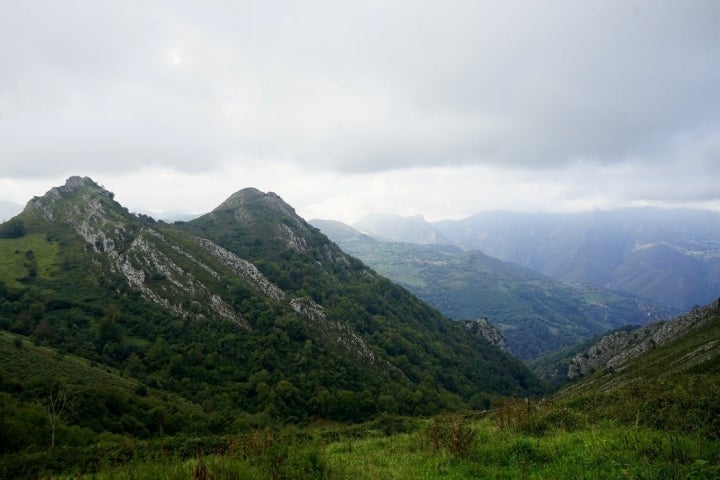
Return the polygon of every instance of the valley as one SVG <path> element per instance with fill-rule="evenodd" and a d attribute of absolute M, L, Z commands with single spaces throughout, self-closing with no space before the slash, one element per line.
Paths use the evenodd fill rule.
<path fill-rule="evenodd" d="M 596 286 L 635 295 L 674 313 L 680 313 L 714 300 L 720 287 L 720 213 L 709 210 L 675 209 L 644 207 L 580 213 L 549 213 L 481 212 L 462 219 L 427 222 L 420 217 L 372 216 L 357 221 L 358 228 L 377 237 L 406 243 L 427 244 L 451 244 L 467 250 L 477 250 L 496 258 L 528 267 L 563 283 Z"/>
<path fill-rule="evenodd" d="M 475 250 L 463 250 L 452 245 L 418 244 L 380 240 L 361 233 L 350 226 L 331 221 L 314 220 L 310 221 L 349 254 L 353 255 L 378 272 L 406 288 L 454 320 L 488 319 L 505 338 L 510 352 L 524 360 L 528 360 L 573 346 L 598 334 L 627 325 L 639 325 L 668 317 L 668 311 L 636 296 L 591 285 L 565 284 L 520 265 L 502 261 Z"/>
<path fill-rule="evenodd" d="M 524 267 L 475 251 L 433 243 L 442 237 L 420 230 L 426 244 L 380 241 L 339 222 L 306 222 L 279 195 L 250 188 L 240 190 L 209 212 L 191 220 L 169 223 L 132 213 L 116 201 L 113 193 L 86 177 L 70 177 L 66 183 L 30 200 L 21 213 L 0 226 L 0 474 L 4 478 L 63 477 L 152 478 L 162 471 L 170 478 L 403 478 L 530 477 L 577 478 L 581 471 L 592 477 L 608 472 L 616 478 L 716 475 L 718 461 L 718 305 L 711 302 L 667 323 L 656 323 L 671 314 L 641 296 L 586 284 L 566 284 Z M 643 345 L 600 337 L 614 329 L 616 338 L 638 338 Z M 538 377 L 550 370 L 558 372 L 552 386 Z M 606 359 L 625 358 L 621 368 Z"/>

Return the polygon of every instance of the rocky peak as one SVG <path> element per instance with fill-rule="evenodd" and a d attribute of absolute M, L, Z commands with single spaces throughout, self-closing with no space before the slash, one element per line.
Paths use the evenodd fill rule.
<path fill-rule="evenodd" d="M 65 185 L 57 188 L 62 189 L 67 191 L 71 191 L 83 187 L 89 187 L 98 189 L 103 190 L 100 186 L 89 177 L 71 176 L 66 181 Z"/>
<path fill-rule="evenodd" d="M 89 206 L 95 211 L 101 200 L 106 199 L 113 200 L 114 194 L 100 186 L 89 177 L 71 176 L 66 181 L 64 185 L 51 188 L 46 194 L 41 197 L 33 197 L 27 204 L 25 208 L 25 212 L 40 212 L 45 219 L 50 220 L 54 220 L 59 213 L 63 212 L 67 215 L 71 209 L 74 213 L 83 213 L 85 209 L 84 206 Z M 68 208 L 70 203 L 74 203 L 73 208 Z M 73 202 L 73 198 L 78 198 L 79 202 Z"/>
<path fill-rule="evenodd" d="M 99 185 L 89 177 L 71 176 L 66 181 L 64 185 L 51 188 L 44 196 L 31 199 L 29 203 L 40 201 L 48 201 L 57 200 L 69 194 L 76 193 L 81 190 L 85 190 L 89 192 L 93 192 L 102 196 L 109 198 L 113 198 L 113 194 Z"/>

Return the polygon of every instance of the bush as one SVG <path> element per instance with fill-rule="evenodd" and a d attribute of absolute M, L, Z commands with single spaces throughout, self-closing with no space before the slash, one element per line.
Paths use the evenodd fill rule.
<path fill-rule="evenodd" d="M 381 413 L 370 425 L 371 427 L 376 428 L 382 432 L 384 436 L 388 437 L 400 433 L 408 433 L 414 431 L 417 427 L 417 421 L 411 418 L 385 413 Z"/>
<path fill-rule="evenodd" d="M 527 399 L 504 399 L 497 403 L 495 417 L 498 427 L 502 430 L 514 431 L 534 435 L 542 435 L 549 430 L 556 429 L 571 431 L 581 427 L 585 422 L 581 415 L 563 405 L 549 401 L 537 403 Z"/>
<path fill-rule="evenodd" d="M 326 471 L 326 466 L 322 457 L 320 448 L 316 442 L 303 437 L 294 438 L 290 435 L 266 430 L 259 430 L 231 439 L 228 445 L 227 454 L 238 456 L 246 460 L 252 465 L 258 466 L 264 470 L 267 478 L 297 479 L 314 478 L 323 478 Z"/>
<path fill-rule="evenodd" d="M 466 455 L 472 446 L 477 432 L 472 428 L 468 419 L 461 416 L 444 415 L 435 418 L 427 427 L 425 433 L 425 437 L 431 448 L 435 452 L 445 449 L 454 455 Z"/>

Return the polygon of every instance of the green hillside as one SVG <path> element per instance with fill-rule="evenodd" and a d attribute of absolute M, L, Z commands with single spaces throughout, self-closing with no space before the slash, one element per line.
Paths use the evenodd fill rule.
<path fill-rule="evenodd" d="M 490 257 L 478 251 L 464 251 L 452 246 L 381 242 L 336 222 L 317 220 L 313 222 L 348 253 L 357 257 L 381 274 L 403 286 L 450 317 L 458 320 L 463 319 L 486 318 L 501 331 L 511 352 L 523 359 L 530 359 L 573 346 L 596 335 L 624 325 L 645 323 L 663 314 L 661 310 L 635 297 L 599 288 L 566 285 L 526 268 Z"/>
<path fill-rule="evenodd" d="M 570 398 L 575 404 L 582 405 L 598 415 L 639 422 L 653 427 L 680 429 L 684 431 L 699 431 L 715 438 L 720 438 L 720 397 L 717 392 L 720 379 L 720 308 L 716 303 L 695 312 L 704 317 L 698 325 L 668 342 L 650 349 L 619 369 L 607 368 L 598 370 L 588 377 L 583 377 L 557 394 L 562 398 Z"/>
<path fill-rule="evenodd" d="M 259 479 L 269 478 L 396 479 L 475 478 L 629 479 L 717 478 L 720 473 L 720 406 L 717 387 L 720 376 L 720 315 L 717 304 L 692 313 L 706 316 L 690 330 L 632 360 L 622 372 L 598 372 L 539 402 L 526 399 L 499 399 L 491 410 L 463 412 L 429 418 L 413 418 L 383 415 L 360 425 L 319 424 L 278 430 L 261 429 L 225 438 L 225 443 L 192 455 L 175 454 L 169 457 L 137 459 L 131 462 L 102 466 L 96 471 L 73 478 L 228 478 Z"/>
<path fill-rule="evenodd" d="M 2 391 L 6 432 L 17 432 L 27 421 L 28 435 L 9 435 L 2 444 L 16 468 L 55 468 L 60 449 L 71 448 L 69 463 L 85 464 L 88 445 L 105 439 L 116 447 L 123 442 L 152 442 L 154 438 L 224 435 L 272 425 L 300 424 L 322 420 L 358 422 L 380 414 L 426 415 L 471 406 L 486 407 L 502 395 L 538 395 L 541 383 L 519 362 L 345 254 L 302 219 L 277 196 L 250 189 L 239 192 L 213 212 L 192 222 L 169 225 L 146 216 L 131 214 L 114 200 L 113 194 L 86 178 L 73 177 L 64 185 L 32 199 L 24 211 L 0 229 L 0 328 L 3 334 Z M 50 443 L 48 419 L 41 406 L 58 388 L 76 399 L 65 417 L 58 418 L 56 448 L 44 453 Z"/>
<path fill-rule="evenodd" d="M 692 312 L 693 316 L 708 314 L 708 321 L 628 363 L 622 371 L 600 370 L 542 401 L 532 398 L 543 393 L 538 381 L 523 364 L 348 255 L 302 219 L 276 195 L 251 189 L 238 192 L 215 210 L 191 222 L 170 225 L 128 212 L 104 189 L 88 179 L 73 177 L 64 185 L 31 200 L 24 212 L 0 229 L 0 368 L 0 478 L 336 478 L 713 478 L 719 461 L 718 312 L 715 307 Z"/>
<path fill-rule="evenodd" d="M 449 320 L 403 289 L 365 267 L 362 263 L 344 253 L 323 234 L 295 214 L 294 210 L 275 195 L 249 189 L 237 193 L 211 213 L 183 225 L 184 229 L 198 236 L 206 237 L 257 266 L 268 279 L 293 296 L 308 297 L 324 307 L 328 315 L 347 325 L 376 347 L 376 352 L 393 366 L 399 368 L 413 382 L 433 384 L 478 399 L 478 393 L 485 391 L 538 391 L 536 381 L 518 369 L 519 362 L 478 339 L 468 342 L 469 335 L 463 326 Z M 444 374 L 439 370 L 448 367 L 456 370 L 456 374 Z"/>

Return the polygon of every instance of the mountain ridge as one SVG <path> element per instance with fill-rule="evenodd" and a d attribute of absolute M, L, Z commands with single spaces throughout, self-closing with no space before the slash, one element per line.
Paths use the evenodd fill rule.
<path fill-rule="evenodd" d="M 675 341 L 689 331 L 695 329 L 699 329 L 709 322 L 712 314 L 720 310 L 720 300 L 717 300 L 703 307 L 697 307 L 686 313 L 668 320 L 645 325 L 631 331 L 624 331 L 612 333 L 602 338 L 585 352 L 577 355 L 571 359 L 568 371 L 568 378 L 572 379 L 584 376 L 601 369 L 606 369 L 612 372 L 622 372 L 633 360 L 651 350 Z M 716 346 L 717 342 L 712 340 L 693 354 L 699 354 L 701 349 L 706 356 Z"/>
<path fill-rule="evenodd" d="M 452 321 L 348 255 L 296 214 L 279 196 L 254 189 L 239 190 L 217 208 L 192 221 L 170 224 L 132 213 L 115 201 L 112 193 L 86 177 L 71 177 L 66 183 L 30 200 L 24 211 L 0 227 L 0 252 L 6 260 L 0 267 L 0 328 L 28 341 L 119 370 L 142 386 L 178 395 L 203 408 L 216 432 L 229 432 L 236 421 L 252 425 L 322 418 L 358 422 L 380 412 L 421 414 L 470 405 L 487 405 L 499 395 L 534 395 L 543 391 L 540 382 L 518 361 L 461 324 Z M 133 434 L 131 420 L 112 423 L 115 434 Z M 19 402 L 40 401 L 41 389 Z M 42 378 L 46 389 L 57 379 Z M 134 417 L 134 410 L 118 409 Z"/>
<path fill-rule="evenodd" d="M 709 304 L 664 322 L 649 325 L 635 332 L 619 332 L 605 337 L 581 355 L 575 358 L 575 371 L 580 375 L 553 395 L 557 399 L 565 399 L 600 418 L 611 418 L 632 425 L 648 425 L 662 429 L 700 432 L 709 438 L 717 438 L 720 431 L 719 408 L 717 392 L 718 373 L 720 369 L 720 302 L 714 301 Z"/>

